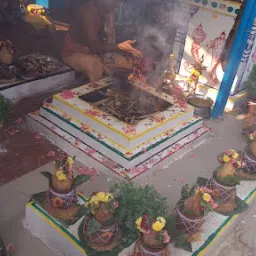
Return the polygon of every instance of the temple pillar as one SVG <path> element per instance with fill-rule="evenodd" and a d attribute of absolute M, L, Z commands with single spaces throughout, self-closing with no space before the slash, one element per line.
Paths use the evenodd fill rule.
<path fill-rule="evenodd" d="M 247 43 L 246 48 L 243 54 L 238 70 L 237 74 L 237 78 L 234 83 L 233 86 L 233 88 L 231 92 L 232 95 L 244 89 L 245 89 L 244 84 L 244 82 L 247 78 L 252 68 L 253 64 L 253 62 L 250 57 L 251 57 L 252 51 L 256 41 L 255 42 L 256 36 L 256 24 L 254 24 L 250 33 Z"/>

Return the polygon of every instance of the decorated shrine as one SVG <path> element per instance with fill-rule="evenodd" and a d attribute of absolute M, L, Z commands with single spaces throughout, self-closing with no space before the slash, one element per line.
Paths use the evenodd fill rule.
<path fill-rule="evenodd" d="M 148 185 L 139 186 L 131 181 L 155 168 L 159 168 L 166 162 L 170 163 L 197 146 L 211 134 L 203 119 L 211 118 L 213 104 L 215 117 L 223 115 L 221 108 L 229 110 L 241 105 L 245 97 L 245 82 L 253 67 L 256 49 L 254 15 L 247 10 L 251 6 L 256 7 L 256 2 L 213 0 L 187 0 L 177 4 L 173 10 L 169 5 L 152 4 L 150 9 L 148 1 L 122 1 L 116 17 L 120 39 L 132 35 L 138 38 L 137 46 L 144 56 L 132 56 L 132 68 L 128 73 L 121 70 L 112 73 L 105 71 L 103 77 L 92 82 L 79 71 L 75 71 L 63 64 L 59 57 L 39 49 L 35 52 L 17 53 L 15 39 L 1 41 L 0 91 L 3 108 L 0 119 L 2 125 L 9 110 L 9 100 L 15 101 L 28 95 L 54 89 L 50 96 L 46 98 L 40 108 L 25 117 L 30 130 L 35 130 L 57 146 L 54 172 L 41 172 L 48 182 L 47 191 L 38 191 L 26 205 L 24 227 L 43 242 L 57 255 L 120 256 L 167 256 L 212 255 L 212 245 L 228 225 L 234 221 L 237 215 L 248 209 L 250 201 L 256 196 L 256 133 L 251 130 L 247 136 L 248 144 L 242 153 L 230 148 L 216 157 L 218 163 L 209 178 L 195 177 L 194 186 L 184 185 L 181 190 L 181 197 L 173 209 L 168 208 L 167 200 L 153 187 Z M 57 28 L 67 30 L 70 24 L 56 21 L 55 11 L 62 8 L 58 4 L 53 8 L 53 1 L 38 1 L 22 6 L 26 22 L 36 24 L 34 32 L 46 29 L 57 46 Z M 116 177 L 119 181 L 108 191 L 95 190 L 87 199 L 77 188 L 98 172 L 102 172 L 108 177 Z M 76 174 L 75 160 L 85 165 L 85 170 Z M 247 35 L 244 43 L 239 43 L 236 35 Z M 160 14 L 166 6 L 171 9 L 167 16 Z M 148 29 L 148 24 L 160 21 L 153 30 Z M 169 25 L 166 21 L 169 15 L 177 18 Z M 6 21 L 5 13 L 1 11 L 1 17 Z M 240 52 L 233 54 L 240 47 Z M 48 8 L 53 11 L 53 17 Z M 128 32 L 123 29 L 128 26 Z"/>
<path fill-rule="evenodd" d="M 231 47 L 234 42 L 234 35 L 237 30 L 241 15 L 239 15 L 241 6 L 241 1 L 206 1 L 188 0 L 183 6 L 183 11 L 188 14 L 184 17 L 187 21 L 179 24 L 176 35 L 176 41 L 174 44 L 174 51 L 178 59 L 178 71 L 181 76 L 189 77 L 192 71 L 194 63 L 198 63 L 201 57 L 204 56 L 203 64 L 205 68 L 200 77 L 197 92 L 208 96 L 215 100 L 217 96 L 224 74 Z M 245 83 L 251 71 L 255 61 L 255 23 L 251 29 L 247 43 L 229 95 L 229 99 L 226 106 L 226 110 L 230 110 L 241 104 L 241 101 L 245 101 Z M 182 78 L 180 84 L 183 83 Z"/>

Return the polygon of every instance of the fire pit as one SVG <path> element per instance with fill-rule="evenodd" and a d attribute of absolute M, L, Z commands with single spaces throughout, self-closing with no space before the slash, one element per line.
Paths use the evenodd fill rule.
<path fill-rule="evenodd" d="M 101 110 L 114 116 L 125 123 L 133 125 L 144 119 L 161 112 L 172 106 L 172 104 L 164 100 L 138 88 L 133 86 L 127 81 L 116 80 L 115 83 L 110 86 L 92 92 L 81 96 L 79 98 L 97 107 Z"/>
<path fill-rule="evenodd" d="M 186 141 L 197 135 L 197 131 L 201 132 L 202 122 L 201 118 L 193 116 L 194 108 L 185 102 L 175 98 L 151 86 L 146 82 L 142 82 L 135 79 L 127 81 L 127 75 L 126 78 L 109 77 L 93 83 L 86 84 L 70 90 L 66 90 L 57 94 L 53 95 L 51 102 L 47 102 L 40 108 L 40 117 L 49 122 L 53 123 L 69 134 L 77 138 L 75 144 L 80 145 L 84 143 L 113 160 L 127 170 L 131 170 L 146 160 L 180 140 Z M 92 154 L 93 150 L 87 153 Z"/>

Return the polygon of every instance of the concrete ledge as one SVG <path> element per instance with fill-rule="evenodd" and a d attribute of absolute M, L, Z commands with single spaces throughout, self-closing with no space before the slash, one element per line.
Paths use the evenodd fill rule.
<path fill-rule="evenodd" d="M 39 239 L 52 251 L 57 255 L 62 256 L 66 255 L 83 256 L 87 255 L 79 240 L 78 229 L 80 221 L 73 225 L 67 228 L 51 216 L 42 208 L 36 203 L 32 201 L 26 205 L 25 218 L 23 221 L 24 228 L 28 230 L 31 234 Z M 86 202 L 80 194 L 79 198 L 79 203 L 83 204 Z"/>
<path fill-rule="evenodd" d="M 74 71 L 69 68 L 66 68 L 66 69 L 60 72 L 47 77 L 36 79 L 26 80 L 23 82 L 14 83 L 14 84 L 1 85 L 0 90 L 0 94 L 14 102 L 26 97 L 54 89 L 61 88 L 62 88 L 68 85 L 76 80 L 75 73 Z"/>

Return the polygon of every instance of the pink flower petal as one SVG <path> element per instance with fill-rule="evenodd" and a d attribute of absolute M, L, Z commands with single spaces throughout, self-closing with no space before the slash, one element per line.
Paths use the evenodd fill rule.
<path fill-rule="evenodd" d="M 23 119 L 22 118 L 18 118 L 15 122 L 20 125 L 21 124 L 23 123 Z"/>
<path fill-rule="evenodd" d="M 36 137 L 34 137 L 36 141 L 41 141 L 42 140 L 42 136 L 38 134 L 36 135 L 34 136 Z"/>
<path fill-rule="evenodd" d="M 50 157 L 55 157 L 56 156 L 56 152 L 51 150 L 51 151 L 48 152 L 47 156 Z"/>
<path fill-rule="evenodd" d="M 13 136 L 19 132 L 19 130 L 17 129 L 10 128 L 8 131 L 9 135 Z"/>
<path fill-rule="evenodd" d="M 74 93 L 70 90 L 67 90 L 63 91 L 60 95 L 62 98 L 68 100 L 66 99 L 70 99 L 74 98 Z"/>

